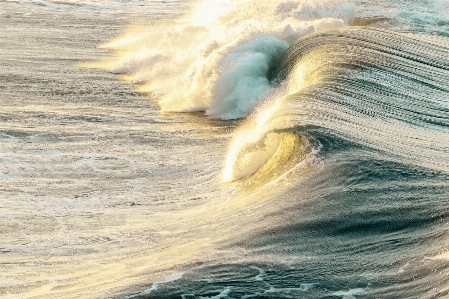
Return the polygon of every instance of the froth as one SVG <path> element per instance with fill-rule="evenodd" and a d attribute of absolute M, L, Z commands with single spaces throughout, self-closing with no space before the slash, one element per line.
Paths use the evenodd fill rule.
<path fill-rule="evenodd" d="M 147 93 L 158 102 L 163 111 L 189 112 L 196 111 L 205 111 L 208 115 L 224 119 L 233 119 L 243 117 L 249 113 L 259 101 L 269 95 L 273 87 L 267 77 L 270 68 L 285 50 L 299 38 L 314 31 L 343 26 L 355 13 L 355 7 L 352 3 L 341 1 L 236 1 L 202 1 L 194 3 L 193 8 L 179 19 L 148 26 L 135 26 L 122 36 L 101 47 L 115 51 L 115 57 L 107 62 L 89 64 L 90 67 L 97 67 L 116 73 L 125 73 L 124 79 L 130 83 L 139 84 L 138 90 Z"/>

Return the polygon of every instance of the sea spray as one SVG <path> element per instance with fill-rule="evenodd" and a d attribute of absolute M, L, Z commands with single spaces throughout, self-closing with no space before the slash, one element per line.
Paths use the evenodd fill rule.
<path fill-rule="evenodd" d="M 122 78 L 131 83 L 138 84 L 137 90 L 146 93 L 160 105 L 162 111 L 188 112 L 203 111 L 208 115 L 224 119 L 234 119 L 246 116 L 259 102 L 270 94 L 273 87 L 268 77 L 270 68 L 285 50 L 299 38 L 312 32 L 344 26 L 356 13 L 355 5 L 350 2 L 326 0 L 327 1 L 200 1 L 193 3 L 193 8 L 179 19 L 146 26 L 135 25 L 122 36 L 101 46 L 105 49 L 113 50 L 116 55 L 110 61 L 86 64 L 86 66 L 102 68 L 111 72 L 125 74 Z"/>

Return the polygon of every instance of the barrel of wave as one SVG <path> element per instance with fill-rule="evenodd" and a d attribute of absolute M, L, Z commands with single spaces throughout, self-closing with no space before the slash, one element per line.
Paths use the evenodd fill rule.
<path fill-rule="evenodd" d="M 312 151 L 310 141 L 305 136 L 298 133 L 296 129 L 299 124 L 295 123 L 296 118 L 291 116 L 285 103 L 292 100 L 290 95 L 297 94 L 306 89 L 319 83 L 325 68 L 319 61 L 322 53 L 316 51 L 306 54 L 298 61 L 294 60 L 288 74 L 282 74 L 284 78 L 278 78 L 277 74 L 273 74 L 272 82 L 280 81 L 270 95 L 265 98 L 262 102 L 247 119 L 244 125 L 239 128 L 229 146 L 222 177 L 222 182 L 233 182 L 242 180 L 261 181 L 270 181 L 291 169 L 308 153 Z"/>
<path fill-rule="evenodd" d="M 307 153 L 311 152 L 311 147 L 307 138 L 295 132 L 294 127 L 288 123 L 288 120 L 277 114 L 281 110 L 282 98 L 276 101 L 270 102 L 262 106 L 254 117 L 250 118 L 247 122 L 236 134 L 229 147 L 222 176 L 223 182 L 242 182 L 250 184 L 259 183 L 266 183 L 272 181 L 286 173 L 296 165 Z"/>

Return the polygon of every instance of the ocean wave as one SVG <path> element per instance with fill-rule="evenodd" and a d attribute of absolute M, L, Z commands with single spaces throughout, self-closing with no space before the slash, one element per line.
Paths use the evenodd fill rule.
<path fill-rule="evenodd" d="M 329 134 L 378 151 L 383 154 L 385 159 L 407 164 L 417 165 L 445 172 L 449 172 L 449 102 L 448 98 L 449 68 L 447 40 L 443 37 L 440 43 L 433 43 L 423 40 L 422 35 L 416 36 L 378 29 L 355 27 L 310 34 L 301 39 L 286 51 L 271 72 L 272 80 L 278 82 L 279 92 L 269 116 L 262 122 L 257 122 L 236 135 L 253 135 L 251 140 L 265 140 L 274 132 L 308 126 L 318 127 Z M 233 157 L 243 154 L 248 145 L 237 136 L 229 153 Z M 233 161 L 226 168 L 226 180 L 233 180 L 241 175 L 232 175 L 244 159 L 227 159 Z M 267 113 L 268 109 L 262 110 L 254 118 Z"/>
<path fill-rule="evenodd" d="M 260 3 L 249 1 L 195 2 L 191 11 L 175 21 L 162 22 L 148 27 L 134 26 L 122 36 L 101 46 L 115 52 L 115 57 L 107 61 L 87 64 L 86 66 L 101 68 L 120 75 L 125 81 L 135 84 L 138 91 L 146 93 L 157 102 L 163 111 L 187 112 L 204 111 L 206 115 L 223 119 L 247 118 L 231 142 L 223 171 L 223 181 L 234 181 L 254 175 L 283 148 L 292 135 L 303 145 L 288 148 L 302 158 L 312 152 L 317 142 L 296 128 L 307 126 L 319 127 L 340 138 L 377 150 L 397 162 L 411 163 L 441 171 L 449 171 L 447 82 L 449 77 L 447 57 L 449 49 L 447 39 L 424 34 L 416 35 L 378 28 L 346 27 L 355 22 L 357 7 L 354 3 L 328 0 L 313 4 L 307 2 L 271 1 Z M 375 18 L 367 23 L 380 22 L 386 18 Z M 399 20 L 400 14 L 390 14 L 391 19 Z"/>
<path fill-rule="evenodd" d="M 355 13 L 354 4 L 343 1 L 328 0 L 313 4 L 288 1 L 196 1 L 191 10 L 178 19 L 144 26 L 140 25 L 133 26 L 122 36 L 100 47 L 115 52 L 115 57 L 105 62 L 85 64 L 119 74 L 126 74 L 120 78 L 137 85 L 137 90 L 148 94 L 152 99 L 156 100 L 163 111 L 187 112 L 198 111 L 205 111 L 207 115 L 223 119 L 235 119 L 247 116 L 261 100 L 271 95 L 273 87 L 268 78 L 269 70 L 287 48 L 299 38 L 313 32 L 344 26 Z"/>

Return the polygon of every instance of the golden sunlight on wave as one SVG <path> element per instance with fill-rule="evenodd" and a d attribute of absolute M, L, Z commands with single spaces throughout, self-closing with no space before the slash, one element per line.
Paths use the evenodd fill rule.
<path fill-rule="evenodd" d="M 271 103 L 266 104 L 259 110 L 260 112 L 238 131 L 229 147 L 222 178 L 224 182 L 231 182 L 248 176 L 254 173 L 272 156 L 279 146 L 280 138 L 280 134 L 273 133 L 269 133 L 272 128 L 268 127 L 266 124 L 274 115 L 278 110 L 280 106 L 280 99 Z"/>
<path fill-rule="evenodd" d="M 341 11 L 349 11 L 336 18 L 331 17 L 318 7 L 324 5 L 301 3 L 293 4 L 288 1 L 244 1 L 229 0 L 225 1 L 195 1 L 188 12 L 175 20 L 158 20 L 149 24 L 140 23 L 131 27 L 121 36 L 100 46 L 100 48 L 112 51 L 114 55 L 110 60 L 82 64 L 81 67 L 96 68 L 123 75 L 121 79 L 131 84 L 136 84 L 137 91 L 145 93 L 157 102 L 162 111 L 179 112 L 188 112 L 201 111 L 211 116 L 223 119 L 235 119 L 247 116 L 257 104 L 261 100 L 271 93 L 273 86 L 268 77 L 270 69 L 289 46 L 301 37 L 313 32 L 344 26 L 352 11 L 343 6 Z M 326 5 L 333 9 L 338 9 L 338 3 L 328 0 Z M 308 17 L 310 12 L 317 14 L 317 18 Z"/>
<path fill-rule="evenodd" d="M 271 97 L 257 109 L 254 115 L 249 117 L 247 121 L 235 135 L 229 147 L 222 176 L 222 182 L 234 182 L 249 177 L 257 173 L 257 177 L 261 178 L 261 173 L 266 173 L 270 167 L 275 170 L 276 166 L 267 166 L 277 160 L 278 173 L 280 169 L 286 170 L 287 161 L 295 155 L 297 160 L 303 156 L 306 144 L 310 147 L 304 138 L 290 132 L 296 125 L 286 116 L 284 105 L 289 95 L 297 93 L 320 82 L 320 75 L 323 71 L 323 66 L 318 67 L 317 58 L 318 53 L 313 53 L 304 57 L 301 62 L 294 66 L 287 79 L 282 83 Z M 267 180 L 267 175 L 263 175 Z M 306 152 L 311 151 L 307 148 Z"/>

